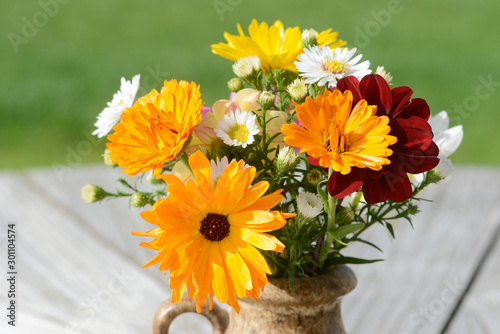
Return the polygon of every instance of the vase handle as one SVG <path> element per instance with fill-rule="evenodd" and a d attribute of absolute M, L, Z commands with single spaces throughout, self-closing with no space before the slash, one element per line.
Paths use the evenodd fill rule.
<path fill-rule="evenodd" d="M 196 307 L 195 300 L 184 298 L 178 303 L 173 303 L 168 300 L 163 303 L 158 309 L 154 317 L 151 333 L 154 334 L 168 334 L 170 325 L 176 317 L 184 313 L 192 312 L 196 313 Z M 204 305 L 201 314 L 209 320 L 213 329 L 213 334 L 224 334 L 228 326 L 229 320 L 228 312 L 218 306 L 215 303 L 212 310 L 209 310 L 207 305 Z"/>

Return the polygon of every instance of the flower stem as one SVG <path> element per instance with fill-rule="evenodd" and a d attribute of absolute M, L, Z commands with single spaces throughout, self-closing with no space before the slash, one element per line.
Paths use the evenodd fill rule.
<path fill-rule="evenodd" d="M 322 249 L 321 253 L 324 254 L 320 260 L 320 267 L 323 267 L 324 261 L 326 260 L 326 256 L 330 253 L 331 248 L 334 243 L 334 239 L 331 233 L 335 228 L 336 213 L 337 201 L 334 197 L 330 195 L 327 190 L 328 196 L 328 210 L 327 225 L 327 229 L 325 241 L 322 246 Z M 328 175 L 329 179 L 333 172 L 333 170 L 330 166 Z M 333 248 L 335 249 L 335 244 Z"/>

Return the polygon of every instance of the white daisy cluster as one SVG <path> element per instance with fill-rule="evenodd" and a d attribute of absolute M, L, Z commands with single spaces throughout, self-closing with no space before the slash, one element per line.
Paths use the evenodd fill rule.
<path fill-rule="evenodd" d="M 114 125 L 119 122 L 123 110 L 132 106 L 135 100 L 136 94 L 139 88 L 140 75 L 135 75 L 130 82 L 123 77 L 121 79 L 121 86 L 119 91 L 113 95 L 112 101 L 107 103 L 107 107 L 103 109 L 97 117 L 97 121 L 94 125 L 98 128 L 91 134 L 96 135 L 100 138 L 106 136 L 111 130 Z"/>
<path fill-rule="evenodd" d="M 220 139 L 222 139 L 225 144 L 232 146 L 240 146 L 244 148 L 254 142 L 254 135 L 258 134 L 260 131 L 256 122 L 256 117 L 253 113 L 239 110 L 241 109 L 236 109 L 236 111 L 231 111 L 225 115 L 222 119 L 218 121 L 214 131 Z"/>
<path fill-rule="evenodd" d="M 305 83 L 310 84 L 317 83 L 320 87 L 328 83 L 329 88 L 336 87 L 337 81 L 346 76 L 354 76 L 359 79 L 371 73 L 369 60 L 358 64 L 362 56 L 361 54 L 351 59 L 357 51 L 356 47 L 350 50 L 346 48 L 336 48 L 334 51 L 327 46 L 312 46 L 314 47 L 304 49 L 304 53 L 297 57 L 298 61 L 294 62 L 301 77 L 306 78 Z"/>

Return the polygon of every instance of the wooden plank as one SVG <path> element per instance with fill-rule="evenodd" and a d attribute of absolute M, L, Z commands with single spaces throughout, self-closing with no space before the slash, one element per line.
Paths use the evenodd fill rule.
<path fill-rule="evenodd" d="M 500 194 L 497 189 L 500 185 L 500 171 L 496 170 L 469 168 L 459 168 L 449 182 L 436 186 L 428 190 L 424 197 L 435 200 L 433 203 L 423 203 L 421 207 L 422 211 L 414 220 L 415 230 L 411 230 L 408 224 L 402 223 L 396 231 L 396 240 L 391 242 L 383 227 L 373 228 L 366 237 L 382 248 L 385 253 L 381 254 L 364 246 L 353 245 L 348 254 L 372 258 L 384 257 L 386 261 L 368 265 L 352 266 L 358 277 L 358 287 L 343 300 L 343 315 L 348 333 L 439 333 L 448 319 L 471 277 L 500 221 L 500 212 L 497 207 L 500 200 Z"/>
<path fill-rule="evenodd" d="M 486 254 L 484 264 L 477 273 L 478 274 L 469 291 L 460 305 L 456 314 L 446 333 L 463 334 L 475 333 L 494 334 L 499 332 L 500 326 L 500 267 L 498 264 L 500 257 L 500 228 L 494 235 L 491 250 Z M 500 208 L 495 209 L 500 211 Z"/>
<path fill-rule="evenodd" d="M 140 269 L 153 253 L 149 250 L 141 248 L 137 244 L 144 238 L 130 236 L 130 230 L 146 230 L 151 227 L 138 216 L 138 210 L 129 208 L 127 203 L 106 202 L 101 205 L 89 205 L 80 199 L 80 189 L 87 181 L 112 186 L 115 172 L 101 168 L 77 169 L 63 182 L 59 182 L 52 170 L 34 170 L 24 174 L 18 173 L 0 174 L 0 241 L 4 245 L 7 223 L 16 222 L 18 238 L 18 303 L 19 307 L 17 333 L 137 333 L 148 333 L 153 315 L 159 305 L 171 296 L 167 278 L 156 268 Z M 201 329 L 199 323 L 204 321 L 202 316 L 191 314 L 183 322 L 176 321 L 177 332 L 186 333 L 212 333 L 207 322 Z M 2 320 L 0 333 L 11 333 Z M 0 305 L 5 305 L 6 297 L 3 292 L 0 296 Z M 2 278 L 0 289 L 5 292 L 5 284 Z M 2 259 L 5 251 L 2 246 Z"/>
<path fill-rule="evenodd" d="M 139 269 L 154 253 L 138 247 L 141 238 L 130 236 L 130 230 L 146 230 L 151 227 L 139 217 L 138 210 L 128 207 L 126 200 L 108 201 L 98 205 L 83 203 L 80 198 L 80 188 L 86 183 L 93 183 L 114 189 L 119 172 L 109 168 L 88 166 L 74 169 L 61 180 L 52 169 L 36 169 L 23 173 L 0 173 L 0 245 L 4 245 L 5 235 L 4 226 L 9 222 L 16 222 L 19 236 L 20 294 L 21 315 L 18 333 L 63 333 L 68 326 L 75 325 L 80 333 L 113 332 L 132 333 L 147 333 L 155 310 L 170 294 L 167 279 L 155 268 Z M 499 201 L 500 171 L 484 169 L 460 168 L 449 182 L 429 190 L 426 197 L 436 200 L 421 206 L 423 211 L 415 220 L 415 231 L 403 223 L 396 229 L 397 239 L 392 242 L 383 228 L 368 231 L 367 237 L 383 248 L 385 253 L 381 254 L 367 247 L 352 245 L 349 254 L 370 258 L 383 256 L 387 262 L 352 267 L 358 276 L 358 287 L 343 300 L 343 315 L 348 333 L 438 333 L 447 319 L 500 221 L 500 213 L 496 206 Z M 175 322 L 173 333 L 211 333 L 210 326 L 198 315 L 189 315 Z M 109 285 L 116 277 L 116 270 L 132 277 L 119 293 L 109 295 Z M 91 317 L 88 308 L 89 302 L 98 298 L 105 302 L 96 305 L 102 309 Z M 0 293 L 0 305 L 4 304 L 5 296 Z M 4 291 L 4 281 L 0 280 L 0 290 Z"/>

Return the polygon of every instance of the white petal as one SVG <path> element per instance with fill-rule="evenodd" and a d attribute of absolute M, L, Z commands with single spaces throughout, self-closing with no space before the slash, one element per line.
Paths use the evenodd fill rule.
<path fill-rule="evenodd" d="M 447 112 L 443 110 L 434 116 L 430 117 L 428 122 L 431 126 L 434 133 L 444 131 L 449 128 L 449 118 Z"/>
<path fill-rule="evenodd" d="M 454 168 L 452 164 L 450 159 L 441 159 L 439 163 L 436 167 L 435 170 L 441 177 L 446 179 L 450 177 L 450 176 L 454 170 Z"/>
<path fill-rule="evenodd" d="M 463 139 L 463 130 L 462 125 L 459 125 L 439 133 L 435 137 L 435 141 L 438 146 L 440 151 L 438 156 L 447 158 L 448 157 L 457 150 L 461 143 Z"/>

